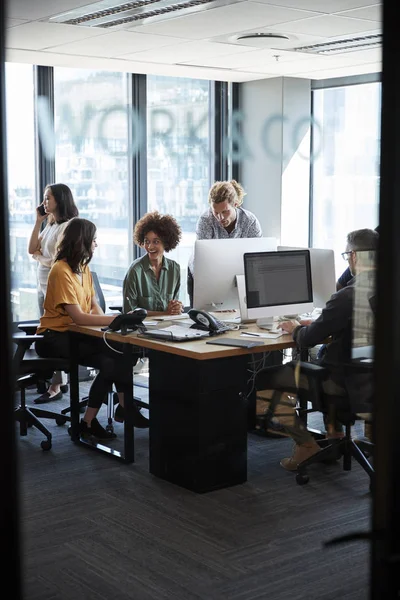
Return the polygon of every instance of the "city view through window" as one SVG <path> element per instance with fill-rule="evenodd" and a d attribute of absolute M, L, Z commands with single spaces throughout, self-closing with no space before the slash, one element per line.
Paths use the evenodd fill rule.
<path fill-rule="evenodd" d="M 319 123 L 319 127 L 314 128 L 313 145 L 316 158 L 313 164 L 312 193 L 313 234 L 312 239 L 314 248 L 330 248 L 335 251 L 336 269 L 338 278 L 346 267 L 340 253 L 345 250 L 346 236 L 349 231 L 364 228 L 375 228 L 378 224 L 379 193 L 380 183 L 380 162 L 379 158 L 380 144 L 381 84 L 377 82 L 313 91 L 314 120 Z"/>
<path fill-rule="evenodd" d="M 33 69 L 32 65 L 12 64 L 6 64 L 6 69 L 7 153 L 10 241 L 11 295 L 12 316 L 14 320 L 37 319 L 39 314 L 36 286 L 36 273 L 37 263 L 29 256 L 27 251 L 28 241 L 36 218 L 35 207 L 39 203 L 36 197 L 35 184 L 34 88 Z"/>
<path fill-rule="evenodd" d="M 210 98 L 208 81 L 156 76 L 147 76 L 147 128 L 148 132 L 147 155 L 147 178 L 148 210 L 171 214 L 176 218 L 182 229 L 182 240 L 178 247 L 167 255 L 181 265 L 181 299 L 185 306 L 188 302 L 186 285 L 187 265 L 194 246 L 196 224 L 199 216 L 207 207 L 208 192 L 210 185 L 210 130 L 209 107 Z"/>
<path fill-rule="evenodd" d="M 72 191 L 81 217 L 92 220 L 98 228 L 98 245 L 91 264 L 92 270 L 97 272 L 108 306 L 121 303 L 123 278 L 134 256 L 133 239 L 133 196 L 130 172 L 133 154 L 138 151 L 147 152 L 147 211 L 155 210 L 173 215 L 181 225 L 183 233 L 181 245 L 168 255 L 181 264 L 181 300 L 187 304 L 186 285 L 187 263 L 194 245 L 196 223 L 199 215 L 205 210 L 210 179 L 210 154 L 209 81 L 149 76 L 147 86 L 147 147 L 142 134 L 143 130 L 137 116 L 129 105 L 128 76 L 123 73 L 64 68 L 54 68 L 54 130 L 46 130 L 46 123 L 39 123 L 39 130 L 48 152 L 54 149 L 51 158 L 55 160 L 56 182 L 68 184 Z M 8 167 L 10 217 L 13 321 L 39 318 L 36 287 L 36 262 L 27 253 L 28 242 L 35 220 L 35 208 L 43 199 L 37 196 L 35 177 L 35 148 L 38 132 L 35 128 L 33 66 L 12 64 L 6 68 L 7 86 Z"/>

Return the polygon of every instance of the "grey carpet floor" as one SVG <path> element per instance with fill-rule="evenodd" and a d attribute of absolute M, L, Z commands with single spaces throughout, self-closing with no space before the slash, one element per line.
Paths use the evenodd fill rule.
<path fill-rule="evenodd" d="M 24 599 L 29 600 L 263 600 L 332 600 L 340 597 L 349 600 L 367 600 L 369 551 L 367 543 L 354 543 L 328 549 L 323 544 L 335 536 L 369 528 L 370 502 L 367 477 L 357 464 L 351 472 L 342 472 L 340 464 L 314 466 L 310 472 L 310 484 L 299 487 L 292 476 L 279 467 L 279 459 L 290 454 L 292 443 L 287 439 L 275 440 L 249 435 L 248 483 L 204 495 L 197 495 L 151 476 L 148 471 L 148 430 L 136 430 L 136 462 L 132 465 L 123 465 L 83 447 L 71 443 L 66 426 L 57 427 L 52 421 L 46 421 L 54 436 L 52 450 L 44 453 L 39 446 L 43 435 L 31 428 L 27 437 L 18 438 L 22 522 Z M 66 397 L 57 404 L 62 407 L 68 403 Z M 137 391 L 145 397 L 147 391 L 139 387 Z M 28 403 L 37 393 L 29 392 Z M 116 433 L 122 433 L 122 426 L 117 424 Z"/>

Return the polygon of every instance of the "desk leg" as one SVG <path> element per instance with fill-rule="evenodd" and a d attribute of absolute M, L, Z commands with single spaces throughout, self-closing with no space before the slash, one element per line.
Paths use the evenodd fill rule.
<path fill-rule="evenodd" d="M 134 450 L 134 437 L 133 414 L 133 380 L 132 353 L 134 349 L 130 344 L 124 344 L 124 349 L 123 347 L 124 354 L 123 358 L 126 363 L 126 367 L 129 371 L 131 375 L 130 382 L 124 389 L 125 418 L 124 425 L 124 462 L 129 463 L 134 462 L 135 451 Z"/>
<path fill-rule="evenodd" d="M 71 419 L 71 426 L 70 430 L 71 436 L 71 440 L 75 442 L 79 441 L 79 420 L 80 416 L 79 407 L 79 362 L 78 358 L 79 354 L 79 335 L 69 332 L 70 348 L 70 397 Z"/>
<path fill-rule="evenodd" d="M 247 429 L 246 372 L 248 357 L 244 356 L 202 361 L 151 350 L 149 354 L 150 366 L 149 397 L 150 423 L 150 472 L 154 475 L 195 492 L 202 493 L 243 483 L 247 480 Z"/>

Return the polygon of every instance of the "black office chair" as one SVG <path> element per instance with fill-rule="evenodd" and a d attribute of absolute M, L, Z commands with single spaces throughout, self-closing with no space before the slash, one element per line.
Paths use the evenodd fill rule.
<path fill-rule="evenodd" d="M 335 439 L 316 439 L 322 450 L 299 464 L 296 474 L 296 482 L 300 485 L 308 483 L 309 479 L 307 472 L 308 467 L 313 464 L 343 457 L 343 470 L 351 470 L 352 458 L 356 460 L 369 476 L 372 487 L 374 479 L 374 470 L 365 453 L 367 449 L 372 455 L 373 449 L 373 443 L 364 442 L 362 449 L 351 437 L 351 428 L 359 417 L 352 411 L 349 397 L 333 396 L 324 393 L 322 384 L 329 372 L 325 368 L 315 364 L 306 362 L 300 362 L 301 373 L 307 377 L 309 389 L 298 389 L 295 385 L 291 387 L 286 385 L 277 391 L 291 393 L 299 398 L 298 409 L 299 416 L 304 419 L 308 413 L 317 411 L 326 414 L 332 415 L 334 410 L 335 418 L 345 426 L 345 433 L 343 438 Z M 279 366 L 262 368 L 257 375 L 255 384 L 257 390 L 271 389 L 271 376 Z M 295 369 L 296 362 L 289 364 Z M 311 401 L 312 409 L 306 408 Z M 349 366 L 349 368 L 357 369 L 357 367 Z"/>
<path fill-rule="evenodd" d="M 40 358 L 34 350 L 30 348 L 33 343 L 42 336 L 32 335 L 13 334 L 13 341 L 16 347 L 13 359 L 13 365 L 14 371 L 17 377 L 16 382 L 16 386 L 20 393 L 20 404 L 15 410 L 14 414 L 15 418 L 20 424 L 20 436 L 26 436 L 28 426 L 34 426 L 48 438 L 40 443 L 43 450 L 50 450 L 52 446 L 52 434 L 43 424 L 38 418 L 54 419 L 57 425 L 62 425 L 71 420 L 70 418 L 60 413 L 53 412 L 39 408 L 26 406 L 26 388 L 40 380 L 51 378 L 53 372 L 56 370 L 68 371 L 69 367 L 69 361 L 64 359 L 56 358 Z"/>

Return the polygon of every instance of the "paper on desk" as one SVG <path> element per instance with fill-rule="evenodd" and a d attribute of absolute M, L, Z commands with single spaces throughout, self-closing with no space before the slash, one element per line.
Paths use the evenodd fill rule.
<path fill-rule="evenodd" d="M 241 333 L 241 336 L 244 336 L 248 338 L 254 338 L 258 337 L 266 339 L 275 339 L 279 337 L 280 337 L 286 333 L 286 332 L 281 331 L 283 332 L 271 333 L 273 332 L 263 333 L 259 333 L 257 332 L 249 334 L 250 333 Z"/>
<path fill-rule="evenodd" d="M 158 321 L 149 320 L 145 320 L 143 321 L 144 325 L 149 326 L 154 326 L 158 324 Z"/>

